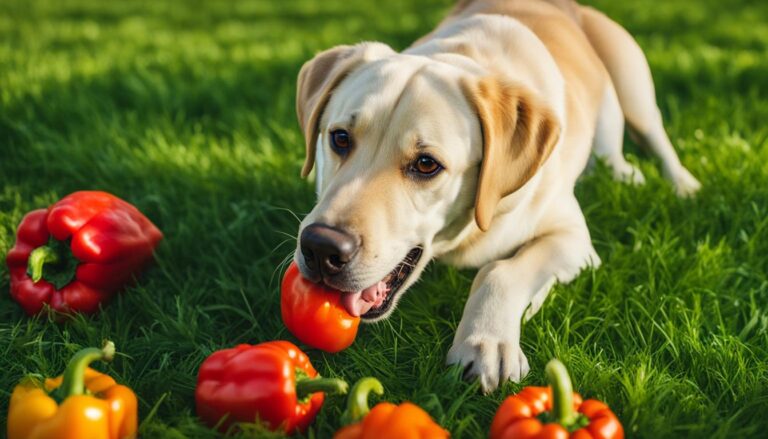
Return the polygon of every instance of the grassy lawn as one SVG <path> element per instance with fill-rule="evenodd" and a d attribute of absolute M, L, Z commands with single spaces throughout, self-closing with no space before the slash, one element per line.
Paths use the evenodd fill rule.
<path fill-rule="evenodd" d="M 341 43 L 380 39 L 400 50 L 439 22 L 452 0 L 389 1 L 301 0 L 216 2 L 3 0 L 0 4 L 0 257 L 13 245 L 15 229 L 24 214 L 79 189 L 104 189 L 135 203 L 166 233 L 155 264 L 139 285 L 128 290 L 99 315 L 62 325 L 27 318 L 9 297 L 7 268 L 0 267 L 0 433 L 3 437 L 8 399 L 14 384 L 27 373 L 58 374 L 73 351 L 109 337 L 122 353 L 106 370 L 139 394 L 143 437 L 214 437 L 195 419 L 193 393 L 198 365 L 211 351 L 235 345 L 290 337 L 279 318 L 279 284 L 284 262 L 294 247 L 298 218 L 310 210 L 314 197 L 311 183 L 298 178 L 304 148 L 294 113 L 295 78 L 302 63 L 317 51 Z M 601 166 L 576 188 L 604 266 L 554 290 L 541 312 L 525 325 L 522 341 L 533 371 L 522 384 L 542 384 L 545 363 L 555 355 L 568 364 L 580 393 L 604 399 L 616 410 L 630 437 L 764 437 L 768 418 L 768 2 L 703 0 L 631 1 L 590 0 L 632 31 L 648 55 L 667 128 L 684 162 L 704 186 L 695 200 L 679 200 L 659 175 L 657 163 L 628 143 L 629 154 L 650 181 L 640 189 L 614 183 Z M 384 382 L 388 400 L 418 402 L 457 437 L 484 437 L 499 401 L 522 386 L 510 383 L 488 397 L 443 364 L 474 274 L 433 263 L 388 322 L 363 327 L 354 346 L 337 356 L 309 350 L 313 363 L 324 376 L 377 376 Z M 330 400 L 307 436 L 326 438 L 337 428 L 342 399 Z"/>

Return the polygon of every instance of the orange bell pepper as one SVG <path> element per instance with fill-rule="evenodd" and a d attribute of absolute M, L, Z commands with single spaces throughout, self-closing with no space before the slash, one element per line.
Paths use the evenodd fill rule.
<path fill-rule="evenodd" d="M 281 287 L 281 312 L 282 318 L 288 330 L 302 342 L 312 347 L 328 352 L 335 353 L 347 348 L 354 342 L 360 321 L 360 317 L 354 317 L 347 312 L 342 305 L 340 292 L 311 282 L 302 276 L 295 262 L 292 262 L 286 272 Z"/>
<path fill-rule="evenodd" d="M 342 423 L 350 424 L 335 432 L 334 439 L 386 439 L 390 438 L 407 439 L 441 439 L 450 437 L 450 433 L 434 422 L 427 412 L 414 404 L 407 402 L 397 405 L 387 402 L 380 403 L 369 410 L 367 399 L 371 391 L 379 395 L 383 394 L 383 385 L 375 378 L 367 377 L 360 380 L 354 385 L 349 395 L 347 410 L 342 417 Z"/>
<path fill-rule="evenodd" d="M 572 391 L 572 385 L 565 366 L 559 360 L 553 359 L 546 365 L 546 371 L 551 387 L 527 387 L 517 394 L 509 397 L 501 404 L 492 422 L 490 430 L 490 439 L 623 439 L 624 435 L 623 427 L 614 413 L 602 402 L 590 399 L 582 402 L 581 395 Z"/>
<path fill-rule="evenodd" d="M 88 367 L 91 362 L 97 360 L 110 361 L 115 352 L 114 343 L 108 341 L 103 349 L 87 348 L 80 351 L 72 358 L 62 376 L 41 382 L 31 379 L 26 379 L 16 386 L 11 396 L 7 422 L 7 439 L 118 439 L 135 438 L 137 433 L 137 400 L 135 394 L 128 387 L 116 384 L 114 379 Z"/>

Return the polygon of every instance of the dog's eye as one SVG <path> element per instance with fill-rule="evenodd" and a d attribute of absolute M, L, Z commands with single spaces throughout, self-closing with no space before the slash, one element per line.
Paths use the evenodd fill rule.
<path fill-rule="evenodd" d="M 443 169 L 442 165 L 429 155 L 420 155 L 411 165 L 411 172 L 415 174 L 419 177 L 432 177 L 439 173 Z"/>
<path fill-rule="evenodd" d="M 340 129 L 336 129 L 330 133 L 330 137 L 332 149 L 339 155 L 344 156 L 348 153 L 351 146 L 351 139 L 349 134 L 346 130 Z"/>

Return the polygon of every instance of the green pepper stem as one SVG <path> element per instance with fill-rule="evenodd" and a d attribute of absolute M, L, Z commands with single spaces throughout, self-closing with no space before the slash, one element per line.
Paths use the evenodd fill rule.
<path fill-rule="evenodd" d="M 43 275 L 43 268 L 46 263 L 56 263 L 59 261 L 59 257 L 56 251 L 51 246 L 42 246 L 34 249 L 30 254 L 28 260 L 28 271 L 32 279 L 35 283 L 41 280 Z"/>
<path fill-rule="evenodd" d="M 369 394 L 372 392 L 378 395 L 382 395 L 385 391 L 380 381 L 372 377 L 364 377 L 357 381 L 353 386 L 349 394 L 348 398 L 346 411 L 342 414 L 341 421 L 342 425 L 348 425 L 359 421 L 368 414 L 370 410 L 368 403 Z"/>
<path fill-rule="evenodd" d="M 93 348 L 85 348 L 77 352 L 69 362 L 63 376 L 63 380 L 62 384 L 56 392 L 56 396 L 63 400 L 70 396 L 81 395 L 85 394 L 85 384 L 84 384 L 86 368 L 95 360 L 111 361 L 115 354 L 115 344 L 111 341 L 106 341 L 103 349 Z"/>
<path fill-rule="evenodd" d="M 348 389 L 348 384 L 343 380 L 336 378 L 326 378 L 318 377 L 316 378 L 306 378 L 297 380 L 296 389 L 297 399 L 301 400 L 316 392 L 323 392 L 329 394 L 345 394 Z"/>
<path fill-rule="evenodd" d="M 563 426 L 568 427 L 574 423 L 577 419 L 577 415 L 573 408 L 573 395 L 572 384 L 567 370 L 563 363 L 556 359 L 552 359 L 546 366 L 545 371 L 552 390 L 552 413 L 556 421 Z"/>
<path fill-rule="evenodd" d="M 53 285 L 57 289 L 61 289 L 72 281 L 76 275 L 77 268 L 80 262 L 72 253 L 71 244 L 67 241 L 61 241 L 51 238 L 47 245 L 36 248 L 29 254 L 27 265 L 27 272 L 33 282 L 38 283 L 42 278 Z"/>

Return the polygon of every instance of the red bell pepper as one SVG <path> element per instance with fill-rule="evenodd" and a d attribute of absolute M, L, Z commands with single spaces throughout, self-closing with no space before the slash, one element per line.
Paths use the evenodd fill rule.
<path fill-rule="evenodd" d="M 490 430 L 490 439 L 505 439 L 510 438 L 531 439 L 623 439 L 624 435 L 623 427 L 614 413 L 602 402 L 590 399 L 582 402 L 580 394 L 572 392 L 572 385 L 565 366 L 555 358 L 547 364 L 546 371 L 551 387 L 527 387 L 517 394 L 509 397 L 501 404 L 492 422 Z"/>
<path fill-rule="evenodd" d="M 23 218 L 18 228 L 16 243 L 5 258 L 10 272 L 11 295 L 29 315 L 37 314 L 47 305 L 54 311 L 64 313 L 72 312 L 93 313 L 118 290 L 131 281 L 152 258 L 155 247 L 162 238 L 162 234 L 155 225 L 131 204 L 108 193 L 95 191 L 83 191 L 70 194 L 48 208 L 32 211 Z"/>
<path fill-rule="evenodd" d="M 195 394 L 197 414 L 208 425 L 225 431 L 236 422 L 250 423 L 264 421 L 271 430 L 283 429 L 288 435 L 297 430 L 304 431 L 313 420 L 321 407 L 326 393 L 347 393 L 347 383 L 339 379 L 319 377 L 306 354 L 293 344 L 286 341 L 272 341 L 254 345 L 241 344 L 233 348 L 214 352 L 200 366 Z"/>
<path fill-rule="evenodd" d="M 335 353 L 347 348 L 354 342 L 361 318 L 351 316 L 341 304 L 341 293 L 306 280 L 300 273 L 296 263 L 292 262 L 288 268 L 283 279 L 281 289 L 281 311 L 283 322 L 292 334 L 302 342 L 310 346 L 328 352 Z"/>

